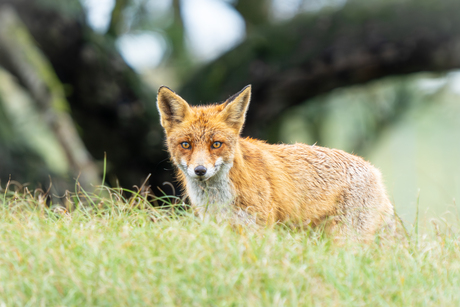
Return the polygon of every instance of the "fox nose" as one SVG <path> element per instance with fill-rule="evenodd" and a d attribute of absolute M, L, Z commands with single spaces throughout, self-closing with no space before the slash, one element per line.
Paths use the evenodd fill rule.
<path fill-rule="evenodd" d="M 196 175 L 201 176 L 205 175 L 207 170 L 207 168 L 201 165 L 197 166 L 194 170 Z"/>

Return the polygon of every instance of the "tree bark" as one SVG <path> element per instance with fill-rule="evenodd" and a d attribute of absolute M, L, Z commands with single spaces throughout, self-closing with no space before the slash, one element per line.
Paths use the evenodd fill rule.
<path fill-rule="evenodd" d="M 251 82 L 253 86 L 252 100 L 243 134 L 267 139 L 267 128 L 280 113 L 287 108 L 339 87 L 363 83 L 386 76 L 406 74 L 424 71 L 445 71 L 460 67 L 460 1 L 455 0 L 431 1 L 420 1 L 386 1 L 366 3 L 362 1 L 350 1 L 343 8 L 330 12 L 302 15 L 284 25 L 275 25 L 262 30 L 258 34 L 247 38 L 242 44 L 200 70 L 187 82 L 179 92 L 184 98 L 196 103 L 223 100 Z"/>
<path fill-rule="evenodd" d="M 0 0 L 0 5 L 8 5 L 14 8 L 45 55 L 49 60 L 65 88 L 73 119 L 77 124 L 82 139 L 92 156 L 102 164 L 105 152 L 107 156 L 107 179 L 112 186 L 119 184 L 127 188 L 141 184 L 149 173 L 154 173 L 150 181 L 153 186 L 161 186 L 164 181 L 172 181 L 173 177 L 163 144 L 163 137 L 155 105 L 156 93 L 148 89 L 137 74 L 126 64 L 119 54 L 111 37 L 95 34 L 85 23 L 83 10 L 77 6 L 67 12 L 40 0 Z M 24 86 L 28 83 L 17 73 L 6 58 L 0 58 L 0 64 L 12 72 Z"/>
<path fill-rule="evenodd" d="M 0 53 L 9 63 L 12 70 L 21 80 L 36 102 L 36 112 L 43 120 L 45 125 L 49 126 L 65 156 L 71 176 L 75 178 L 79 176 L 79 180 L 85 189 L 90 189 L 91 185 L 100 184 L 100 176 L 99 171 L 77 132 L 75 124 L 68 113 L 69 109 L 65 96 L 63 87 L 50 64 L 34 43 L 23 23 L 19 19 L 13 8 L 6 6 L 0 6 Z"/>

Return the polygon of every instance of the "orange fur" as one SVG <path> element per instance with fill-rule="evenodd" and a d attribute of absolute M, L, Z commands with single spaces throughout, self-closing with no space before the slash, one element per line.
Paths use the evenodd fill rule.
<path fill-rule="evenodd" d="M 160 87 L 158 94 L 158 107 L 167 138 L 167 145 L 172 160 L 177 167 L 178 178 L 184 186 L 192 204 L 202 209 L 206 207 L 216 208 L 220 212 L 232 212 L 246 221 L 254 221 L 260 224 L 287 221 L 303 224 L 318 225 L 328 220 L 327 229 L 339 236 L 354 236 L 367 239 L 384 225 L 394 228 L 394 216 L 393 207 L 388 199 L 378 170 L 361 158 L 339 150 L 301 144 L 285 145 L 274 145 L 258 140 L 240 137 L 252 89 L 248 86 L 222 104 L 193 107 L 167 87 Z M 207 170 L 205 175 L 199 173 L 198 166 Z M 219 148 L 213 148 L 215 141 L 221 144 Z M 184 142 L 191 146 L 184 149 Z"/>

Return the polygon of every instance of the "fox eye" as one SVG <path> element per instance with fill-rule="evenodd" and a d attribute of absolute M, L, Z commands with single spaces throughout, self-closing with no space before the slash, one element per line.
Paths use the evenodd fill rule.
<path fill-rule="evenodd" d="M 190 145 L 191 147 L 190 143 L 186 142 L 182 142 L 181 145 L 184 149 L 190 149 Z"/>
<path fill-rule="evenodd" d="M 212 148 L 216 149 L 221 147 L 222 145 L 222 143 L 218 141 L 217 141 L 212 144 Z"/>

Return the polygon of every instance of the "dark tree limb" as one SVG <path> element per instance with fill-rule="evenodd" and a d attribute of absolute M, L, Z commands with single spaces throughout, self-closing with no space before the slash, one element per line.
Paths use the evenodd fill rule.
<path fill-rule="evenodd" d="M 196 103 L 223 100 L 247 84 L 253 83 L 253 96 L 246 123 L 244 134 L 265 138 L 268 125 L 285 109 L 319 95 L 340 87 L 363 83 L 389 75 L 399 75 L 425 71 L 445 71 L 460 67 L 460 1 L 455 0 L 431 1 L 388 1 L 365 3 L 361 1 L 351 1 L 340 10 L 312 15 L 302 15 L 284 25 L 274 26 L 260 30 L 258 34 L 248 38 L 239 46 L 205 67 L 190 79 L 180 92 L 184 98 Z"/>

